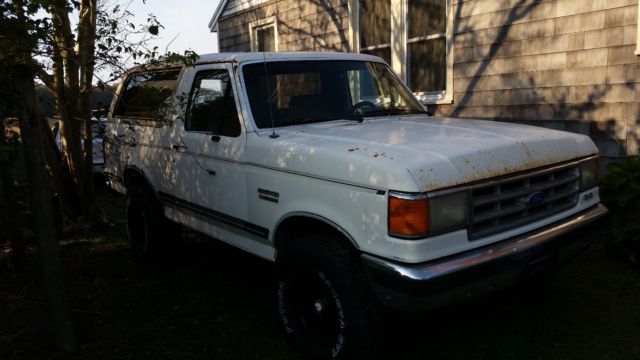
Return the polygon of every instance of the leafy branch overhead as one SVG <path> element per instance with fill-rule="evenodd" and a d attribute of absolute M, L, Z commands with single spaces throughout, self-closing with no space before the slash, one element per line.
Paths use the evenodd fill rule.
<path fill-rule="evenodd" d="M 133 19 L 133 14 L 126 8 L 117 5 L 108 10 L 101 7 L 98 13 L 96 35 L 96 64 L 97 70 L 111 69 L 111 74 L 109 80 L 114 80 L 121 76 L 127 67 L 137 63 L 141 63 L 156 60 L 160 55 L 157 46 L 150 46 L 151 41 L 159 35 L 160 30 L 164 28 L 153 14 L 148 14 L 145 24 L 134 24 Z"/>

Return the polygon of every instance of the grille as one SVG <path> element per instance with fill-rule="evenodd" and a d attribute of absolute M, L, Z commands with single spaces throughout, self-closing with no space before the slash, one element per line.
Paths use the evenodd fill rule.
<path fill-rule="evenodd" d="M 579 169 L 576 165 L 562 168 L 556 168 L 545 171 L 536 171 L 531 173 L 505 178 L 481 185 L 472 189 L 472 205 L 470 237 L 473 240 L 528 224 L 571 208 L 577 204 L 580 181 Z"/>

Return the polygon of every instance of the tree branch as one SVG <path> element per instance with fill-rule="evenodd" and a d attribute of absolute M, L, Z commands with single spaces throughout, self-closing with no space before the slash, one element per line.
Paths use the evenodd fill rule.
<path fill-rule="evenodd" d="M 48 73 L 43 67 L 39 66 L 38 66 L 36 70 L 36 74 L 39 79 L 43 82 L 46 87 L 53 91 L 55 90 L 55 86 L 54 77 L 53 75 Z"/>

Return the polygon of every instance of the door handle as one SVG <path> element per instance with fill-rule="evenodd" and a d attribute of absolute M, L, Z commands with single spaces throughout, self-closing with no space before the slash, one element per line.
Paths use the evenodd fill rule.
<path fill-rule="evenodd" d="M 179 151 L 187 148 L 187 146 L 182 144 L 173 144 L 172 147 L 174 150 Z"/>
<path fill-rule="evenodd" d="M 214 176 L 216 175 L 216 171 L 212 169 L 207 168 L 206 170 L 209 175 L 214 175 Z"/>

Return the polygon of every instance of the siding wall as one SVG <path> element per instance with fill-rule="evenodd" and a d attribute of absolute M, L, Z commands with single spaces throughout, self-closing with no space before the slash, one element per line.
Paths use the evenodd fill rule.
<path fill-rule="evenodd" d="M 640 153 L 640 57 L 635 55 L 638 0 L 452 0 L 454 16 L 454 104 L 437 106 L 437 114 L 445 116 L 484 118 L 526 123 L 590 135 L 599 147 L 605 162 Z M 250 51 L 249 22 L 272 16 L 278 17 L 279 51 L 317 50 L 348 51 L 349 26 L 347 0 L 272 0 L 222 17 L 219 22 L 220 51 Z M 233 0 L 239 2 L 246 2 L 251 0 Z"/>
<path fill-rule="evenodd" d="M 438 107 L 438 114 L 449 116 L 488 118 L 527 123 L 587 134 L 596 141 L 603 157 L 611 159 L 638 154 L 640 139 L 639 104 L 640 98 L 640 57 L 635 55 L 638 0 L 456 0 L 454 6 L 454 104 Z"/>
<path fill-rule="evenodd" d="M 242 51 L 250 51 L 250 45 L 249 24 L 254 21 L 270 17 L 276 17 L 278 23 L 279 51 L 349 51 L 348 32 L 349 25 L 347 0 L 272 0 L 256 6 L 249 10 L 240 11 L 229 15 L 223 15 L 219 21 L 219 47 L 221 52 Z"/>

